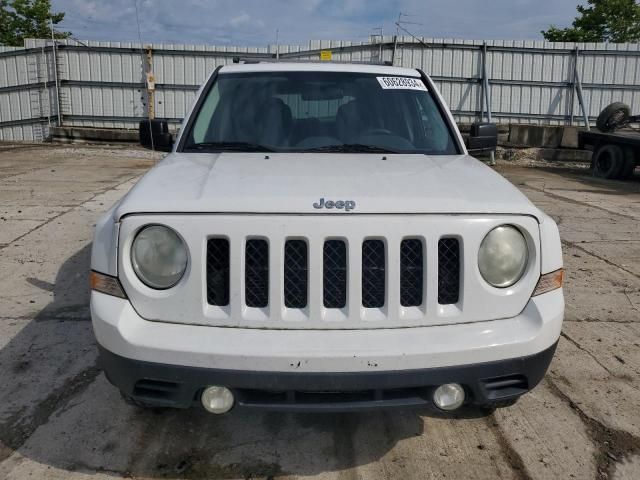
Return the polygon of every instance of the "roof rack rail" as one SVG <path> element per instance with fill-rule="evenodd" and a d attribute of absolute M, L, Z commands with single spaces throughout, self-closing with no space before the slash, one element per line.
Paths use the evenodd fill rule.
<path fill-rule="evenodd" d="M 246 57 L 236 56 L 232 59 L 234 64 L 244 63 L 245 64 L 274 63 L 284 62 L 285 63 L 323 63 L 346 64 L 379 65 L 377 66 L 393 66 L 392 62 L 387 60 L 385 61 L 350 61 L 334 60 L 326 61 L 302 59 L 281 57 L 278 59 L 274 57 Z"/>

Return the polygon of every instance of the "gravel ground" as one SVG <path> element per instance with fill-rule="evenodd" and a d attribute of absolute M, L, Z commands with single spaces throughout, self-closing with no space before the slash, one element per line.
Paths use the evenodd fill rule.
<path fill-rule="evenodd" d="M 213 478 L 432 479 L 640 479 L 640 176 L 628 182 L 594 180 L 583 167 L 534 163 L 525 156 L 512 162 L 499 162 L 496 168 L 559 223 L 565 252 L 567 312 L 559 347 L 546 379 L 513 407 L 488 414 L 470 411 L 453 418 L 415 411 L 338 415 L 239 413 L 216 417 L 197 411 L 144 412 L 124 404 L 96 366 L 96 348 L 89 319 L 87 279 L 93 227 L 98 216 L 126 192 L 156 160 L 149 151 L 119 147 L 13 145 L 0 144 L 0 479 Z"/>

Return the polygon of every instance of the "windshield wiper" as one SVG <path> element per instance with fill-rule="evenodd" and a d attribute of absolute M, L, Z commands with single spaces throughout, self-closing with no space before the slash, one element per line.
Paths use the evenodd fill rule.
<path fill-rule="evenodd" d="M 399 152 L 382 147 L 372 145 L 360 144 L 335 144 L 301 150 L 303 152 L 307 152 L 352 153 L 397 153 Z"/>
<path fill-rule="evenodd" d="M 274 152 L 271 148 L 258 144 L 247 142 L 202 142 L 189 145 L 184 148 L 187 150 L 223 151 L 246 152 Z"/>

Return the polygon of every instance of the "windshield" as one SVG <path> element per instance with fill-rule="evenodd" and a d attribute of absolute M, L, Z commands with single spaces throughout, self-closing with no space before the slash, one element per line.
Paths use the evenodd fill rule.
<path fill-rule="evenodd" d="M 184 151 L 343 152 L 358 153 L 386 152 L 391 153 L 422 153 L 440 155 L 458 154 L 458 149 L 441 111 L 430 92 L 420 78 L 341 72 L 269 72 L 265 73 L 219 74 L 202 102 L 183 143 Z"/>

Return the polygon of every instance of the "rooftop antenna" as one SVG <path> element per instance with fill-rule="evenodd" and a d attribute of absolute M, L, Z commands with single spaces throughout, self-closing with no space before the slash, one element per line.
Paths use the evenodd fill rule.
<path fill-rule="evenodd" d="M 396 35 L 398 36 L 400 31 L 404 32 L 411 37 L 416 41 L 424 46 L 428 48 L 429 46 L 428 44 L 408 30 L 405 26 L 410 25 L 422 26 L 424 24 L 408 20 L 405 20 L 405 18 L 415 17 L 415 15 L 407 14 L 399 12 L 398 18 L 395 23 L 396 27 Z"/>

